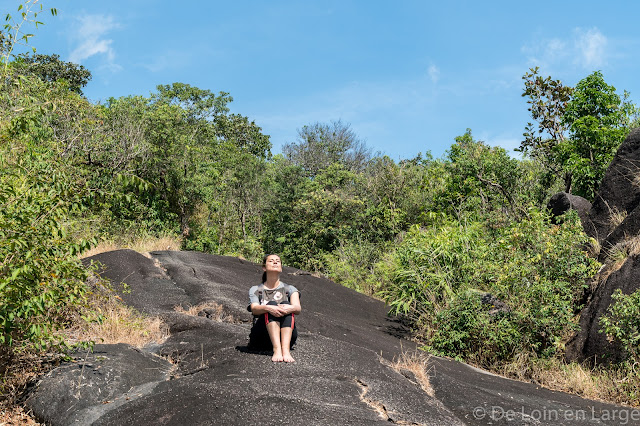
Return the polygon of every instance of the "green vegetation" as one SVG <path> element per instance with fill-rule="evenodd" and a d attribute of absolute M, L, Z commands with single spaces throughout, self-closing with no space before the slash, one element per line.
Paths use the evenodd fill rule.
<path fill-rule="evenodd" d="M 627 131 L 637 110 L 606 83 L 598 71 L 583 79 L 574 90 L 533 70 L 524 76 L 532 117 L 539 125 L 526 127 L 522 159 L 511 157 L 505 150 L 474 140 L 470 128 L 457 138 L 444 157 L 436 160 L 429 153 L 398 162 L 371 152 L 345 122 L 317 123 L 302 127 L 297 140 L 284 147 L 284 154 L 272 156 L 270 138 L 248 117 L 230 112 L 231 96 L 181 83 L 162 85 L 151 95 L 112 98 L 102 105 L 89 102 L 81 93 L 91 76 L 83 67 L 61 61 L 56 55 L 14 56 L 20 25 L 35 19 L 33 1 L 25 3 L 23 22 L 10 22 L 0 34 L 3 72 L 0 89 L 0 343 L 4 349 L 48 348 L 63 345 L 56 333 L 87 300 L 86 275 L 76 256 L 97 241 L 173 235 L 182 238 L 183 248 L 259 260 L 263 253 L 279 253 L 287 264 L 321 273 L 347 286 L 387 301 L 392 311 L 404 317 L 428 350 L 498 369 L 524 359 L 558 360 L 575 326 L 585 284 L 600 266 L 584 252 L 587 240 L 575 215 L 570 215 L 560 224 L 551 224 L 543 207 L 552 194 L 563 188 L 590 198 Z M 604 327 L 636 357 L 637 323 L 619 319 L 636 318 L 640 301 L 620 298 Z"/>
<path fill-rule="evenodd" d="M 537 66 L 524 75 L 525 89 L 522 95 L 528 98 L 529 107 L 532 117 L 538 124 L 537 129 L 529 122 L 524 134 L 525 140 L 521 143 L 520 150 L 541 161 L 548 172 L 563 179 L 566 192 L 571 192 L 589 199 L 593 198 L 600 182 L 617 149 L 625 138 L 633 122 L 637 120 L 638 110 L 628 99 L 629 95 L 626 91 L 622 97 L 616 93 L 616 89 L 605 82 L 601 71 L 596 71 L 579 82 L 575 88 L 564 86 L 561 81 L 540 77 Z"/>
<path fill-rule="evenodd" d="M 544 214 L 532 209 L 529 217 L 492 230 L 489 223 L 450 220 L 422 229 L 416 227 L 410 231 L 391 257 L 394 267 L 390 285 L 382 292 L 394 311 L 408 315 L 419 328 L 428 347 L 440 354 L 468 359 L 487 367 L 510 361 L 522 353 L 529 353 L 538 357 L 549 357 L 562 354 L 564 339 L 575 329 L 574 316 L 584 289 L 585 279 L 595 273 L 599 265 L 585 254 L 580 244 L 587 241 L 581 233 L 579 221 L 575 216 L 558 226 L 550 226 Z"/>
<path fill-rule="evenodd" d="M 606 313 L 600 320 L 603 330 L 609 338 L 620 345 L 629 360 L 636 366 L 640 361 L 640 290 L 628 295 L 624 295 L 619 288 L 612 296 L 613 302 Z"/>

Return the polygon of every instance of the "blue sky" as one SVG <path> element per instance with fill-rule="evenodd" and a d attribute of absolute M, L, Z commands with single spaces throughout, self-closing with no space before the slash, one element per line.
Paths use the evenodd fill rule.
<path fill-rule="evenodd" d="M 521 97 L 523 75 L 531 66 L 540 66 L 542 75 L 550 75 L 572 86 L 595 70 L 601 70 L 607 82 L 619 90 L 628 90 L 634 103 L 640 101 L 640 33 L 637 29 L 640 2 L 610 1 L 433 1 L 326 0 L 322 1 L 224 1 L 112 0 L 106 1 L 44 0 L 44 7 L 56 7 L 59 16 L 41 15 L 46 25 L 39 27 L 30 43 L 41 53 L 57 53 L 65 60 L 83 64 L 94 74 L 84 93 L 94 102 L 127 95 L 149 95 L 158 84 L 183 82 L 216 92 L 227 91 L 234 99 L 231 110 L 251 118 L 270 136 L 276 154 L 283 144 L 296 140 L 297 129 L 306 124 L 342 119 L 369 147 L 398 160 L 428 151 L 438 158 L 469 127 L 475 138 L 511 151 L 518 146 L 529 116 L 525 99 Z M 2 0 L 4 14 L 16 11 L 19 1 Z"/>

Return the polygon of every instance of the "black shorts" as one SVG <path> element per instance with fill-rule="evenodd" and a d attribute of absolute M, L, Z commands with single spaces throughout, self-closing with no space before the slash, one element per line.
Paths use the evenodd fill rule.
<path fill-rule="evenodd" d="M 295 318 L 294 314 L 290 314 L 280 317 L 276 317 L 270 314 L 266 313 L 255 317 L 254 318 L 254 322 L 250 333 L 248 347 L 254 349 L 272 349 L 272 345 L 268 333 L 266 326 L 269 322 L 275 321 L 279 322 L 281 328 L 290 327 L 292 328 L 291 346 L 292 348 L 297 339 L 297 329 L 295 326 Z M 276 305 L 276 302 L 269 302 L 268 304 Z M 286 301 L 280 304 L 288 304 Z"/>

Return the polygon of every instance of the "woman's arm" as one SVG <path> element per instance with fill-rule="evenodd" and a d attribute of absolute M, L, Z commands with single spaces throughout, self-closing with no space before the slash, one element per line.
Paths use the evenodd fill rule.
<path fill-rule="evenodd" d="M 290 295 L 290 304 L 288 305 L 278 305 L 282 308 L 283 308 L 286 314 L 300 314 L 301 310 L 299 291 L 298 293 L 297 291 Z"/>
<path fill-rule="evenodd" d="M 294 292 L 290 297 L 290 304 L 272 305 L 261 305 L 255 302 L 250 305 L 250 309 L 253 315 L 257 316 L 265 313 L 269 313 L 277 317 L 280 317 L 289 314 L 298 314 L 301 312 L 301 308 L 299 294 L 298 292 Z"/>
<path fill-rule="evenodd" d="M 267 313 L 269 313 L 276 317 L 280 317 L 285 315 L 289 312 L 287 312 L 282 308 L 287 305 L 261 305 L 258 303 L 253 303 L 250 305 L 250 309 L 253 315 L 258 316 Z"/>

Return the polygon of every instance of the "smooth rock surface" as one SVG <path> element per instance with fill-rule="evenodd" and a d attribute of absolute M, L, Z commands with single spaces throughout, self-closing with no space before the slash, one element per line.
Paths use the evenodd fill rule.
<path fill-rule="evenodd" d="M 604 420 L 602 414 L 612 410 L 631 410 L 542 389 L 534 385 L 505 379 L 450 360 L 433 357 L 430 362 L 430 374 L 435 396 L 425 393 L 409 372 L 399 373 L 390 367 L 390 362 L 404 352 L 416 351 L 415 344 L 403 338 L 407 332 L 398 321 L 387 316 L 384 304 L 329 281 L 292 268 L 284 268 L 281 280 L 300 288 L 303 311 L 296 319 L 299 330 L 298 343 L 293 353 L 297 363 L 271 363 L 270 353 L 255 353 L 247 349 L 250 315 L 246 310 L 249 288 L 260 279 L 261 266 L 240 259 L 189 252 L 154 252 L 153 259 L 125 250 L 97 255 L 103 265 L 102 274 L 111 278 L 113 283 L 126 282 L 132 292 L 123 295 L 126 301 L 144 312 L 161 315 L 169 325 L 171 336 L 167 341 L 139 351 L 122 345 L 99 345 L 82 372 L 78 362 L 62 366 L 43 378 L 28 400 L 28 407 L 49 425 L 91 424 L 102 425 L 168 425 L 261 424 L 361 425 L 394 423 L 435 425 L 486 424 L 619 424 L 619 418 Z M 218 302 L 233 322 L 218 322 L 199 316 L 188 316 L 172 309 L 177 305 L 186 307 L 208 301 Z M 559 422 L 545 423 L 537 413 L 562 416 Z M 124 351 L 132 354 L 128 370 L 119 354 Z M 569 416 L 579 412 L 592 413 L 578 420 L 564 421 Z"/>

